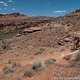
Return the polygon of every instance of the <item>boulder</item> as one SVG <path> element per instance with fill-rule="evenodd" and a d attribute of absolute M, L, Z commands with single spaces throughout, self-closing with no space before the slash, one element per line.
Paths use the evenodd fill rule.
<path fill-rule="evenodd" d="M 42 29 L 38 27 L 30 27 L 32 28 L 28 28 L 24 29 L 22 33 L 24 34 L 31 33 L 38 31 L 41 31 Z"/>
<path fill-rule="evenodd" d="M 21 35 L 21 34 L 17 34 L 16 37 L 22 36 Z"/>

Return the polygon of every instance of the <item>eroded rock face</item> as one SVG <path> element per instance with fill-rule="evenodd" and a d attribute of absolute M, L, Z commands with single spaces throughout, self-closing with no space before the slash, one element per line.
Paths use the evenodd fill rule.
<path fill-rule="evenodd" d="M 54 18 L 50 17 L 38 16 L 40 17 L 31 17 L 18 13 L 14 13 L 10 14 L 4 14 L 6 15 L 1 14 L 0 17 L 1 17 L 0 22 L 0 33 L 4 32 L 2 33 L 6 32 L 4 33 L 11 32 L 18 30 L 24 30 L 26 28 L 34 27 L 38 27 L 39 25 L 40 23 L 40 25 L 45 23 L 49 21 L 50 22 L 52 20 L 54 20 Z"/>
<path fill-rule="evenodd" d="M 80 23 L 80 18 L 79 20 L 80 14 L 80 10 L 77 10 L 69 14 L 62 17 L 57 18 L 42 16 L 30 17 L 19 13 L 5 14 L 6 15 L 0 14 L 1 19 L 0 17 L 0 33 L 4 32 L 2 33 L 6 32 L 5 33 L 12 31 L 10 32 L 17 30 L 24 30 L 26 28 L 37 27 L 41 27 L 45 26 L 46 28 L 46 26 L 51 27 L 49 26 L 56 27 L 67 27 L 65 28 L 69 30 L 66 31 L 70 30 L 68 31 L 75 30 L 80 30 L 79 25 L 80 27 L 79 21 Z M 49 23 L 47 26 L 46 23 Z"/>
<path fill-rule="evenodd" d="M 27 28 L 22 31 L 22 34 L 32 33 L 35 32 L 43 30 L 39 27 L 30 27 L 32 28 Z"/>

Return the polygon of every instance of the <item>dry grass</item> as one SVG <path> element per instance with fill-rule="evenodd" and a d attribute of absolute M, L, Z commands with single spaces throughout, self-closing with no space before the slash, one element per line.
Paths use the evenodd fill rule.
<path fill-rule="evenodd" d="M 7 66 L 4 66 L 3 69 L 2 69 L 4 74 L 7 74 L 15 72 L 14 71 L 11 67 Z"/>
<path fill-rule="evenodd" d="M 66 56 L 62 59 L 69 60 L 71 59 L 71 55 L 68 55 Z"/>
<path fill-rule="evenodd" d="M 44 70 L 45 66 L 44 62 L 42 61 L 34 61 L 32 65 L 32 69 L 37 72 Z"/>
<path fill-rule="evenodd" d="M 25 77 L 31 77 L 36 73 L 30 68 L 26 68 L 28 69 L 24 70 L 23 75 Z"/>
<path fill-rule="evenodd" d="M 78 53 L 75 59 L 75 61 L 80 61 L 80 53 Z"/>

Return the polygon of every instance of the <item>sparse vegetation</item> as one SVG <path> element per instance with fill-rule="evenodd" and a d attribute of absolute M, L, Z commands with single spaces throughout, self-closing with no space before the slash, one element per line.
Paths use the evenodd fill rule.
<path fill-rule="evenodd" d="M 20 77 L 16 77 L 15 80 L 21 80 L 21 78 Z"/>
<path fill-rule="evenodd" d="M 51 59 L 51 58 L 47 60 L 46 59 L 45 64 L 53 64 L 57 61 L 55 59 Z"/>
<path fill-rule="evenodd" d="M 75 61 L 80 61 L 80 53 L 78 53 L 75 59 Z"/>
<path fill-rule="evenodd" d="M 8 42 L 6 41 L 8 40 L 4 40 L 0 41 L 0 50 L 2 51 L 6 50 L 10 50 L 11 48 Z"/>
<path fill-rule="evenodd" d="M 3 66 L 5 67 L 2 69 L 4 74 L 7 74 L 15 72 L 14 71 L 11 67 L 7 66 Z"/>
<path fill-rule="evenodd" d="M 26 77 L 32 77 L 35 73 L 31 68 L 27 68 L 23 73 L 23 76 Z"/>
<path fill-rule="evenodd" d="M 77 38 L 77 40 L 75 44 L 79 44 L 80 43 L 80 39 L 79 41 L 78 38 L 80 35 L 80 14 L 75 15 L 75 12 L 68 15 L 66 14 L 65 16 L 58 18 L 53 18 L 51 17 L 49 18 L 41 16 L 33 17 L 35 16 L 24 16 L 24 17 L 18 14 L 18 16 L 15 15 L 17 14 L 10 14 L 12 15 L 7 14 L 3 15 L 4 16 L 0 15 L 0 25 L 1 23 L 0 30 L 0 55 L 0 80 L 40 80 L 48 80 L 48 79 L 52 80 L 55 78 L 60 78 L 60 80 L 63 76 L 65 78 L 70 77 L 70 78 L 76 75 L 76 73 L 80 72 L 80 52 L 78 53 L 76 52 L 78 52 L 80 48 L 79 49 L 80 45 L 76 45 L 75 47 L 73 38 L 79 34 L 79 35 Z M 73 46 L 72 51 L 71 50 L 71 46 Z M 41 28 L 41 30 L 38 29 Z M 79 46 L 78 48 L 76 47 Z"/>
<path fill-rule="evenodd" d="M 8 62 L 11 66 L 12 68 L 16 68 L 21 66 L 21 64 L 17 61 L 13 59 L 14 60 L 9 59 L 11 60 L 8 60 Z"/>
<path fill-rule="evenodd" d="M 18 62 L 14 62 L 12 65 L 12 68 L 16 68 L 21 66 Z"/>
<path fill-rule="evenodd" d="M 42 48 L 41 48 L 34 54 L 37 55 L 41 54 L 46 50 Z"/>
<path fill-rule="evenodd" d="M 66 56 L 62 59 L 69 60 L 71 59 L 71 55 L 68 55 Z"/>
<path fill-rule="evenodd" d="M 31 77 L 35 75 L 33 74 L 37 74 L 36 73 L 41 71 L 44 70 L 45 67 L 43 62 L 39 61 L 34 61 L 36 62 L 33 62 L 32 66 L 24 70 L 23 75 L 25 77 Z"/>
<path fill-rule="evenodd" d="M 32 68 L 33 70 L 37 72 L 44 70 L 45 66 L 44 62 L 40 61 L 35 61 L 34 63 L 33 61 Z"/>

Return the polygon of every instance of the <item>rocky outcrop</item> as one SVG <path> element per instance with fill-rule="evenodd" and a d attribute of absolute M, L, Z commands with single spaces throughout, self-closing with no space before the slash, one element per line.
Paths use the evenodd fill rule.
<path fill-rule="evenodd" d="M 37 31 L 41 31 L 42 29 L 39 27 L 30 27 L 32 28 L 27 28 L 22 31 L 22 34 L 32 33 Z"/>
<path fill-rule="evenodd" d="M 37 27 L 48 22 L 52 22 L 51 21 L 55 19 L 51 17 L 40 16 L 34 17 L 32 17 L 26 16 L 22 14 L 18 13 L 14 13 L 10 14 L 0 14 L 0 18 L 1 16 L 0 21 L 0 33 L 4 33 L 5 31 L 5 33 L 10 32 L 17 30 L 24 30 L 25 28 L 36 27 Z"/>

